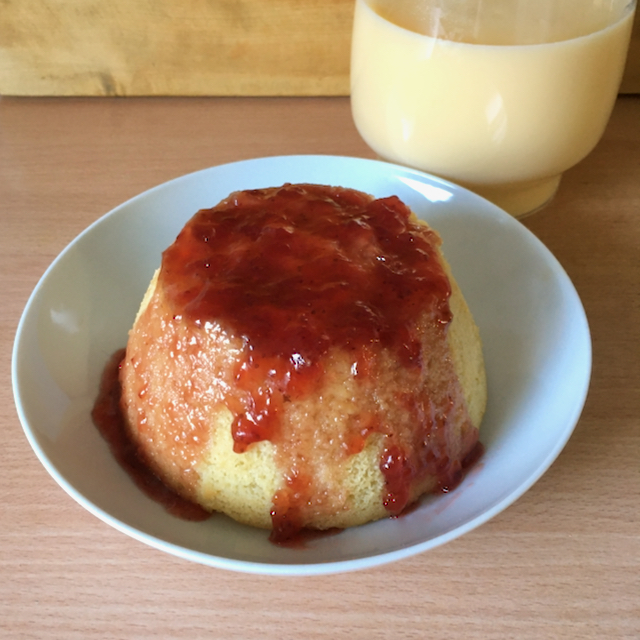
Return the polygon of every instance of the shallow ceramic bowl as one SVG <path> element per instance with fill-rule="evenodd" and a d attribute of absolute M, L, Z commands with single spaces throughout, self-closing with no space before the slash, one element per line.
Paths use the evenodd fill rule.
<path fill-rule="evenodd" d="M 591 369 L 591 342 L 584 310 L 572 283 L 554 256 L 520 223 L 490 203 L 465 190 L 422 173 L 378 161 L 328 156 L 286 156 L 251 160 L 205 169 L 156 187 L 115 208 L 76 238 L 51 265 L 31 295 L 18 328 L 13 355 L 13 382 L 16 405 L 26 435 L 41 463 L 69 495 L 106 523 L 143 542 L 174 555 L 208 565 L 242 571 L 275 574 L 317 574 L 365 568 L 420 553 L 464 534 L 496 515 L 522 495 L 551 466 L 572 433 L 586 399 Z M 126 345 L 127 333 L 161 254 L 196 210 L 213 206 L 233 190 L 277 186 L 287 182 L 310 182 L 355 188 L 378 196 L 397 195 L 442 235 L 443 249 L 478 324 L 484 346 L 490 397 L 480 436 L 487 452 L 456 490 L 448 494 L 424 497 L 419 506 L 401 518 L 387 519 L 306 542 L 301 548 L 283 548 L 269 543 L 267 532 L 238 524 L 220 514 L 200 524 L 175 518 L 140 492 L 116 462 L 89 417 L 104 366 L 114 351 Z"/>

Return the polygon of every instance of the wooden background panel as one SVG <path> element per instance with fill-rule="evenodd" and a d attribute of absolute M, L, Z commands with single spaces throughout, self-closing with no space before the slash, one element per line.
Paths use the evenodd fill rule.
<path fill-rule="evenodd" d="M 111 0 L 0 0 L 0 93 L 7 95 L 336 95 L 348 93 L 349 53 L 353 0 Z"/>
<path fill-rule="evenodd" d="M 625 71 L 621 87 L 621 93 L 640 94 L 640 10 L 637 10 L 634 19 L 634 25 L 627 60 Z"/>
<path fill-rule="evenodd" d="M 50 96 L 159 95 L 180 96 L 349 95 L 349 53 L 354 0 L 0 0 L 0 95 Z M 638 13 L 622 90 L 627 93 L 640 93 L 640 17 Z"/>

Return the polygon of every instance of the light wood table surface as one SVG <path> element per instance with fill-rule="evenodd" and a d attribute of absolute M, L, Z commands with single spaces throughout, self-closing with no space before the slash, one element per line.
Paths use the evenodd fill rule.
<path fill-rule="evenodd" d="M 14 409 L 9 364 L 16 327 L 30 292 L 56 255 L 92 222 L 131 196 L 176 176 L 213 165 L 258 156 L 312 153 L 374 157 L 353 127 L 347 98 L 101 99 L 0 99 L 0 523 L 0 638 L 77 639 L 319 638 L 532 639 L 640 639 L 640 97 L 621 97 L 602 142 L 588 158 L 566 174 L 553 204 L 523 222 L 546 244 L 564 266 L 583 300 L 592 330 L 594 360 L 591 390 L 575 433 L 551 469 L 520 500 L 485 525 L 442 547 L 400 562 L 360 572 L 305 578 L 253 576 L 204 567 L 163 554 L 108 527 L 74 502 L 51 479 L 29 447 Z"/>

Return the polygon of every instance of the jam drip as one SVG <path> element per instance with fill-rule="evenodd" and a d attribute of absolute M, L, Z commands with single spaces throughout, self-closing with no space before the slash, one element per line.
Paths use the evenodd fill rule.
<path fill-rule="evenodd" d="M 132 440 L 129 434 L 121 407 L 121 386 L 119 378 L 120 367 L 125 355 L 125 348 L 114 353 L 105 367 L 102 377 L 98 397 L 92 411 L 92 420 L 108 444 L 116 460 L 143 492 L 153 500 L 163 505 L 166 510 L 173 515 L 190 521 L 201 521 L 209 518 L 210 514 L 198 505 L 181 497 L 167 486 L 150 470 L 150 466 Z"/>

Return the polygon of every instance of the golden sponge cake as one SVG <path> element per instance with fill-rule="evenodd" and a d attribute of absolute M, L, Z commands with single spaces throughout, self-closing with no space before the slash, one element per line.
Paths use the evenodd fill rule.
<path fill-rule="evenodd" d="M 301 529 L 345 528 L 399 513 L 424 493 L 454 488 L 478 448 L 478 431 L 486 403 L 485 374 L 479 333 L 440 249 L 440 238 L 395 197 L 378 199 L 351 189 L 304 184 L 236 192 L 214 207 L 198 212 L 166 251 L 142 303 L 130 335 L 121 369 L 122 409 L 130 435 L 146 463 L 169 486 L 186 499 L 250 525 L 272 529 L 274 540 L 285 540 Z"/>

